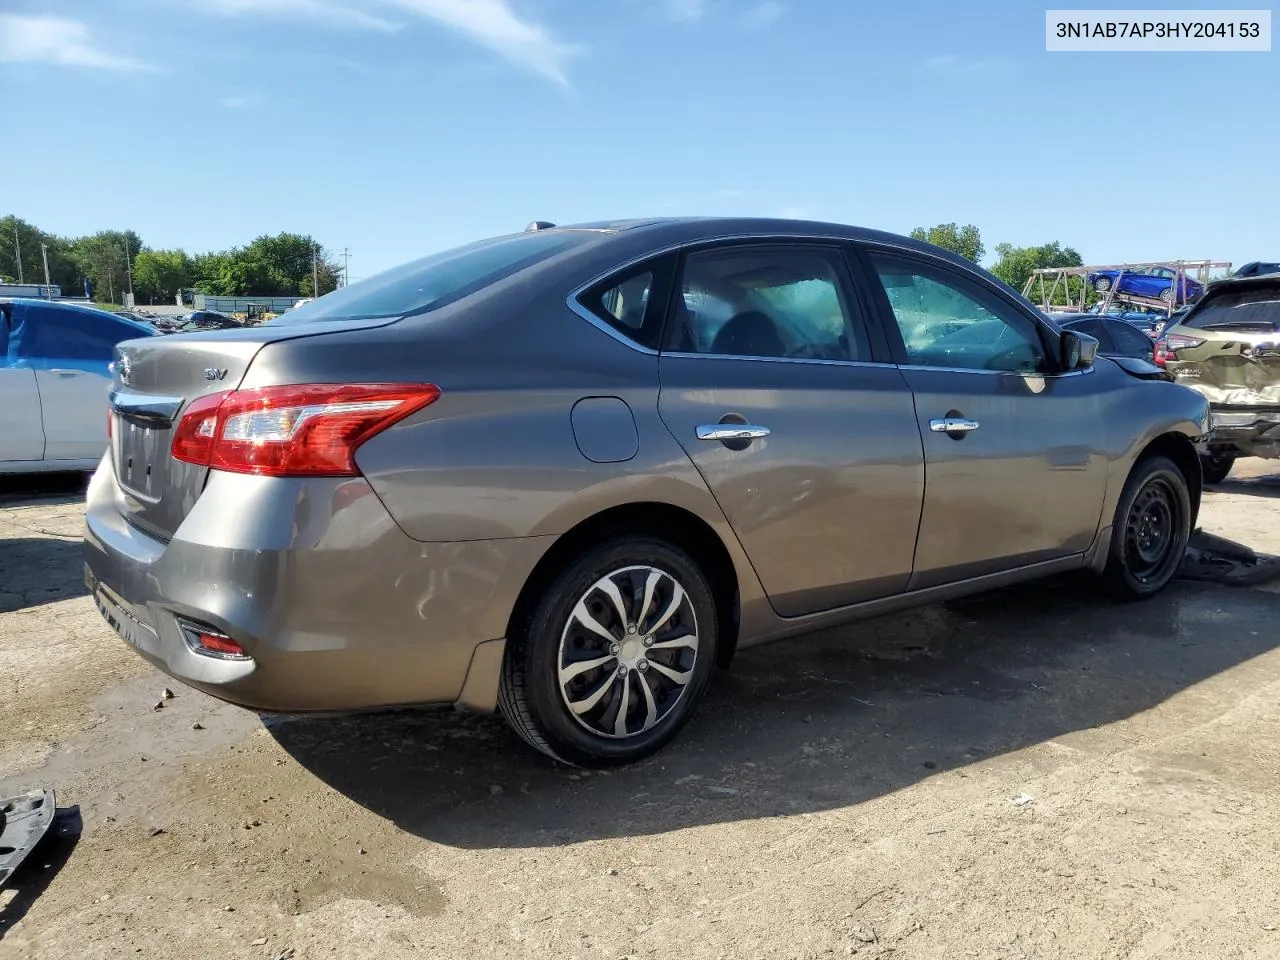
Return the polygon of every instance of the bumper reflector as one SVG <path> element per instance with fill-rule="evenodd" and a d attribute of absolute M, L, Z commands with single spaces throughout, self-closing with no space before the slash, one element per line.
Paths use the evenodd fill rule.
<path fill-rule="evenodd" d="M 179 619 L 179 625 L 188 647 L 196 654 L 222 659 L 235 660 L 247 660 L 251 659 L 239 644 L 222 632 L 208 625 L 185 619 Z"/>

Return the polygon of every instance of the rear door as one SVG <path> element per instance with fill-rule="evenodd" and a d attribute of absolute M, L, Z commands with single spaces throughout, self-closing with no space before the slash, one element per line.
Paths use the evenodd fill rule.
<path fill-rule="evenodd" d="M 37 461 L 43 458 L 44 442 L 39 399 L 34 369 L 19 355 L 17 338 L 9 336 L 14 326 L 13 311 L 23 309 L 20 305 L 0 304 L 0 462 L 13 461 Z"/>
<path fill-rule="evenodd" d="M 839 245 L 790 241 L 716 245 L 684 253 L 673 292 L 659 368 L 661 417 L 702 475 L 729 520 L 777 613 L 788 618 L 902 592 L 910 577 L 924 482 L 921 442 L 909 390 L 900 372 L 889 362 L 883 337 L 866 324 L 867 310 L 851 286 L 845 254 Z"/>
<path fill-rule="evenodd" d="M 926 487 L 911 589 L 924 588 L 1083 553 L 1092 544 L 1099 526 L 1107 469 L 1099 378 L 1092 369 L 1058 374 L 1046 338 L 1049 332 L 1031 313 L 981 277 L 933 256 L 871 246 L 866 249 L 869 281 L 875 283 L 884 326 L 914 397 L 925 451 Z"/>
<path fill-rule="evenodd" d="M 39 394 L 45 440 L 44 460 L 83 460 L 101 458 L 107 448 L 107 416 L 110 376 L 108 370 L 114 346 L 120 340 L 140 335 L 140 331 L 107 313 L 52 304 L 28 305 L 26 316 L 28 358 L 34 370 Z"/>

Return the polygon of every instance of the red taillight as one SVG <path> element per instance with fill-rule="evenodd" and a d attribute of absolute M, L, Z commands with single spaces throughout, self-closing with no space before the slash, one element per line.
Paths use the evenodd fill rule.
<path fill-rule="evenodd" d="M 1170 334 L 1159 338 L 1154 344 L 1153 362 L 1162 366 L 1168 361 L 1178 361 L 1177 350 L 1196 347 L 1202 345 L 1205 340 L 1177 334 Z"/>
<path fill-rule="evenodd" d="M 358 476 L 353 454 L 361 444 L 401 419 L 437 400 L 440 388 L 429 384 L 318 384 L 278 386 L 213 394 L 193 402 L 182 415 L 173 439 L 172 454 L 175 459 L 230 472 L 275 476 Z"/>

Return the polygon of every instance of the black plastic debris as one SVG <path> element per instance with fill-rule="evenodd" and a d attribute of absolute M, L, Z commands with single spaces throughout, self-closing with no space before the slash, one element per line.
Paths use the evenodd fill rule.
<path fill-rule="evenodd" d="M 1280 576 L 1280 558 L 1256 553 L 1244 545 L 1196 529 L 1192 535 L 1178 573 L 1180 579 L 1213 582 L 1236 586 L 1255 586 Z"/>
<path fill-rule="evenodd" d="M 0 799 L 0 889 L 4 886 L 24 859 L 46 834 L 53 821 L 55 813 L 55 799 L 53 790 L 47 789 L 16 797 Z"/>

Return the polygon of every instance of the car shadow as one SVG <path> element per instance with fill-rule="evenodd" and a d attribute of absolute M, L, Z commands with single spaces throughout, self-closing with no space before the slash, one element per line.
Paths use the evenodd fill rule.
<path fill-rule="evenodd" d="M 86 595 L 87 591 L 83 576 L 82 543 L 69 537 L 18 537 L 0 540 L 0 613 L 13 612 Z"/>
<path fill-rule="evenodd" d="M 53 474 L 0 476 L 0 517 L 0 613 L 20 610 L 81 596 L 87 592 L 83 582 L 80 537 L 69 533 L 44 529 L 39 521 L 20 508 L 74 506 L 83 503 L 88 477 L 83 473 L 57 473 Z"/>
<path fill-rule="evenodd" d="M 1252 590 L 1232 591 L 1230 606 L 1221 587 L 1181 583 L 1150 603 L 1122 605 L 1102 598 L 1092 580 L 1068 577 L 900 614 L 743 651 L 730 672 L 718 675 L 694 720 L 668 748 L 639 764 L 606 772 L 577 771 L 554 764 L 523 746 L 499 720 L 445 712 L 377 715 L 339 719 L 275 718 L 264 721 L 273 738 L 304 767 L 344 795 L 417 836 L 460 848 L 540 847 L 622 836 L 648 835 L 713 823 L 783 816 L 854 805 L 975 762 L 1129 718 L 1204 680 L 1280 646 L 1274 624 L 1280 613 L 1280 596 Z"/>
<path fill-rule="evenodd" d="M 0 475 L 0 508 L 38 503 L 43 504 L 63 502 L 72 503 L 83 501 L 90 475 L 83 472 L 60 473 L 43 474 L 16 474 Z"/>
<path fill-rule="evenodd" d="M 1206 486 L 1206 493 L 1212 493 L 1240 495 L 1268 498 L 1280 497 L 1280 474 L 1236 478 L 1230 476 L 1224 481 L 1217 484 Z"/>
<path fill-rule="evenodd" d="M 79 805 L 58 808 L 49 830 L 10 878 L 6 886 L 14 891 L 15 895 L 0 907 L 0 941 L 23 918 L 68 861 L 82 834 L 83 826 Z"/>

